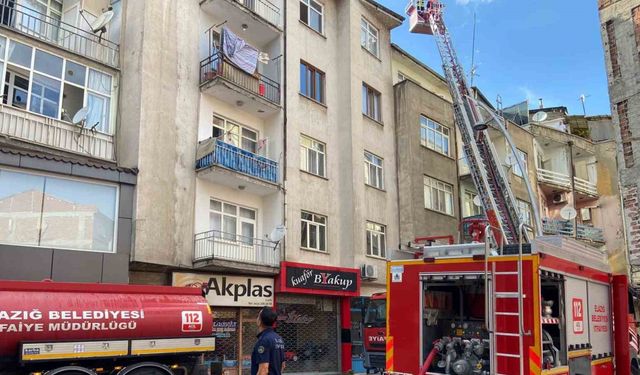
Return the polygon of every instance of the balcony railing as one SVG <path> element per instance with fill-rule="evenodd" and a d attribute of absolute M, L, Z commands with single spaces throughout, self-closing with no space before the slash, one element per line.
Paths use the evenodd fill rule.
<path fill-rule="evenodd" d="M 571 188 L 571 181 L 569 176 L 564 174 L 544 169 L 538 168 L 538 180 L 539 182 L 551 184 L 569 189 Z"/>
<path fill-rule="evenodd" d="M 200 66 L 200 86 L 219 78 L 222 78 L 247 91 L 278 105 L 280 104 L 280 84 L 277 82 L 258 73 L 251 75 L 240 69 L 229 62 L 218 53 L 201 61 Z"/>
<path fill-rule="evenodd" d="M 223 167 L 256 178 L 269 182 L 277 184 L 279 175 L 277 162 L 262 156 L 260 156 L 227 143 L 216 138 L 211 146 L 212 150 L 197 160 L 196 165 L 197 170 L 203 169 L 215 165 Z M 202 144 L 198 147 L 207 147 Z"/>
<path fill-rule="evenodd" d="M 597 186 L 593 183 L 587 180 L 582 179 L 577 177 L 574 177 L 574 182 L 575 190 L 590 195 L 595 196 L 598 194 L 597 190 Z"/>
<path fill-rule="evenodd" d="M 566 220 L 559 220 L 544 218 L 542 221 L 543 227 L 543 231 L 545 234 L 556 235 L 574 236 L 574 226 L 572 221 Z M 603 230 L 601 228 L 597 228 L 590 225 L 582 224 L 577 225 L 576 239 L 598 243 L 603 243 L 605 242 Z"/>
<path fill-rule="evenodd" d="M 70 123 L 46 117 L 8 106 L 0 104 L 0 134 L 11 137 L 65 151 L 91 156 L 97 158 L 111 160 L 115 160 L 114 147 L 114 140 L 112 135 L 96 132 L 81 128 Z"/>
<path fill-rule="evenodd" d="M 278 267 L 280 263 L 280 252 L 279 245 L 270 241 L 223 232 L 215 230 L 199 233 L 195 235 L 195 241 L 194 262 L 213 260 L 226 260 L 259 265 L 265 265 L 273 267 Z"/>
<path fill-rule="evenodd" d="M 258 15 L 273 25 L 280 26 L 281 20 L 280 9 L 274 4 L 267 0 L 234 0 L 238 3 L 242 4 L 246 8 L 250 10 L 254 13 Z"/>
<path fill-rule="evenodd" d="M 119 44 L 101 38 L 97 35 L 66 23 L 60 20 L 19 4 L 14 0 L 1 0 L 0 5 L 0 26 L 7 27 L 32 37 L 55 45 L 69 51 L 114 67 L 118 67 L 119 59 Z"/>

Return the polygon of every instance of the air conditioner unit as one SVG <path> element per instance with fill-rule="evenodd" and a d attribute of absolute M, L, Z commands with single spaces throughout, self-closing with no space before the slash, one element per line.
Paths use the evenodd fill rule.
<path fill-rule="evenodd" d="M 361 277 L 364 279 L 376 279 L 379 277 L 378 266 L 370 264 L 364 264 L 361 268 Z"/>
<path fill-rule="evenodd" d="M 565 203 L 567 201 L 566 197 L 564 193 L 555 193 L 552 198 L 552 202 L 555 204 Z"/>

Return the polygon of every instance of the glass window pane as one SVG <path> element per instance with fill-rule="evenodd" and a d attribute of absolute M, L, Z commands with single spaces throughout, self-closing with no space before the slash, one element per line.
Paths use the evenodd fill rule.
<path fill-rule="evenodd" d="M 318 247 L 318 227 L 315 225 L 309 225 L 309 247 L 313 249 L 317 249 Z"/>
<path fill-rule="evenodd" d="M 245 236 L 244 240 L 250 241 L 255 237 L 254 228 L 254 224 L 245 222 L 244 221 L 241 225 L 241 233 L 244 238 Z"/>
<path fill-rule="evenodd" d="M 229 239 L 234 240 L 237 232 L 237 219 L 234 217 L 228 215 L 224 215 L 223 222 L 223 232 L 230 234 Z"/>
<path fill-rule="evenodd" d="M 300 92 L 303 94 L 307 94 L 307 89 L 306 70 L 307 70 L 305 65 L 301 63 L 300 66 Z"/>
<path fill-rule="evenodd" d="M 301 146 L 300 157 L 300 167 L 302 170 L 309 171 L 308 160 L 307 156 L 308 154 L 307 148 L 306 148 L 303 146 Z"/>
<path fill-rule="evenodd" d="M 78 64 L 71 61 L 67 60 L 66 64 L 65 79 L 67 81 L 79 85 L 84 86 L 85 83 L 86 69 L 83 65 Z"/>
<path fill-rule="evenodd" d="M 62 78 L 62 73 L 63 59 L 40 50 L 36 50 L 35 55 L 34 68 L 35 70 L 58 78 Z"/>
<path fill-rule="evenodd" d="M 302 221 L 301 224 L 301 247 L 308 247 L 308 224 L 306 221 Z"/>
<path fill-rule="evenodd" d="M 308 5 L 305 4 L 301 2 L 300 5 L 300 20 L 306 24 L 309 24 L 308 18 L 308 14 L 309 10 L 308 9 Z"/>
<path fill-rule="evenodd" d="M 87 84 L 90 89 L 101 93 L 108 96 L 111 94 L 112 86 L 112 80 L 111 76 L 91 69 L 89 71 L 89 75 Z"/>
<path fill-rule="evenodd" d="M 33 77 L 32 102 L 31 100 L 30 111 L 42 114 L 49 117 L 58 118 L 58 111 L 60 96 L 60 88 L 61 82 L 38 74 L 34 73 Z"/>
<path fill-rule="evenodd" d="M 42 204 L 44 184 L 44 177 L 8 171 L 4 170 L 0 170 L 0 242 L 5 243 L 28 245 L 38 245 L 41 210 Z"/>
<path fill-rule="evenodd" d="M 309 172 L 317 174 L 318 173 L 317 162 L 317 153 L 312 151 L 309 151 L 308 156 L 308 166 L 307 168 Z"/>
<path fill-rule="evenodd" d="M 8 60 L 11 62 L 24 67 L 30 68 L 31 64 L 32 48 L 24 44 L 11 40 L 9 47 L 9 53 Z"/>
<path fill-rule="evenodd" d="M 114 251 L 114 238 L 117 188 L 113 186 L 91 184 L 78 181 L 60 179 L 47 177 L 43 206 L 43 211 L 41 237 L 41 246 L 45 246 L 102 251 Z"/>
<path fill-rule="evenodd" d="M 304 220 L 312 220 L 312 214 L 306 212 L 302 212 L 301 214 L 301 218 Z"/>
<path fill-rule="evenodd" d="M 372 234 L 371 231 L 367 230 L 366 235 L 366 244 L 367 254 L 370 255 L 372 254 L 371 251 L 372 248 L 371 239 Z M 368 224 L 367 225 L 368 227 Z"/>
<path fill-rule="evenodd" d="M 211 230 L 220 231 L 222 230 L 222 215 L 217 213 L 210 213 L 210 228 Z"/>
<path fill-rule="evenodd" d="M 323 86 L 322 81 L 322 77 L 321 73 L 317 72 L 315 74 L 315 99 L 319 101 L 319 102 L 323 102 L 323 97 L 322 92 Z"/>
<path fill-rule="evenodd" d="M 326 219 L 324 216 L 314 215 L 314 221 L 318 223 L 323 224 L 325 223 Z"/>
<path fill-rule="evenodd" d="M 317 11 L 318 13 L 322 13 L 322 6 L 318 3 L 312 0 L 310 2 L 311 7 Z"/>
<path fill-rule="evenodd" d="M 4 60 L 5 52 L 5 51 L 7 40 L 5 37 L 1 36 L 0 37 L 0 61 Z"/>
<path fill-rule="evenodd" d="M 325 176 L 325 167 L 324 154 L 318 154 L 318 175 L 323 176 Z"/>
<path fill-rule="evenodd" d="M 110 133 L 110 99 L 96 94 L 88 93 L 87 96 L 87 104 L 89 108 L 89 112 L 85 124 L 88 127 L 92 127 L 96 126 L 95 129 L 104 133 Z"/>
<path fill-rule="evenodd" d="M 312 28 L 320 33 L 322 33 L 322 16 L 317 12 L 311 9 L 310 14 L 310 22 L 309 24 Z"/>
<path fill-rule="evenodd" d="M 229 214 L 236 215 L 237 215 L 237 206 L 225 203 L 224 206 L 224 212 Z"/>
<path fill-rule="evenodd" d="M 320 226 L 319 229 L 319 250 L 324 251 L 326 250 L 326 227 L 322 226 Z"/>
<path fill-rule="evenodd" d="M 222 204 L 220 201 L 214 200 L 210 200 L 210 209 L 213 210 L 220 212 L 221 212 L 222 208 Z"/>
<path fill-rule="evenodd" d="M 242 208 L 241 206 L 240 211 L 240 216 L 246 218 L 255 220 L 256 216 L 256 211 L 250 209 Z"/>

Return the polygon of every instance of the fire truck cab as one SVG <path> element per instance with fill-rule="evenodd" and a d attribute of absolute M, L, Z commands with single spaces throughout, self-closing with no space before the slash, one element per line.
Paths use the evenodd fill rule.
<path fill-rule="evenodd" d="M 637 336 L 633 316 L 629 314 L 627 277 L 611 275 L 604 253 L 570 238 L 558 236 L 536 237 L 530 244 L 507 245 L 492 249 L 488 243 L 478 243 L 425 247 L 423 259 L 390 261 L 388 265 L 387 312 L 387 372 L 392 373 L 419 374 L 500 374 L 507 375 L 530 374 L 583 374 L 600 375 L 611 374 L 630 375 L 631 359 L 637 355 Z"/>

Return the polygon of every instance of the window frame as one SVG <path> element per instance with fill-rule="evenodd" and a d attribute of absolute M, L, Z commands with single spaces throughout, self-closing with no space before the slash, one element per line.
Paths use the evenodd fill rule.
<path fill-rule="evenodd" d="M 305 69 L 305 87 L 307 88 L 306 92 L 303 92 L 302 87 L 302 80 L 300 80 L 299 85 L 299 93 L 303 96 L 316 102 L 326 106 L 326 76 L 324 72 L 313 65 L 303 60 L 300 60 L 300 70 L 304 65 Z M 321 82 L 320 93 L 321 98 L 319 99 L 315 97 L 316 92 L 318 85 L 316 81 L 316 75 L 319 74 Z M 306 77 L 308 77 L 308 72 L 311 72 L 311 78 L 310 82 L 306 82 Z M 309 83 L 311 87 L 307 87 Z"/>
<path fill-rule="evenodd" d="M 260 133 L 257 129 L 247 126 L 223 116 L 220 115 L 214 112 L 212 115 L 212 137 L 219 139 L 226 143 L 239 148 L 245 151 L 250 152 L 256 155 L 263 155 L 259 153 L 264 148 L 264 155 L 267 155 L 267 142 L 263 148 L 258 148 L 261 140 Z M 244 139 L 254 143 L 255 151 L 248 149 L 244 147 Z M 246 130 L 255 134 L 255 140 L 245 136 L 243 131 Z M 224 128 L 221 127 L 215 124 L 216 119 L 223 120 Z M 214 129 L 222 131 L 222 135 L 217 137 L 214 136 Z M 231 135 L 237 137 L 238 145 L 231 139 Z M 237 133 L 233 133 L 233 129 L 238 129 Z"/>
<path fill-rule="evenodd" d="M 529 169 L 528 166 L 528 154 L 520 149 L 516 147 L 517 156 L 523 164 L 524 171 L 520 170 L 518 163 L 514 163 L 513 167 L 511 168 L 514 175 L 521 178 L 528 178 Z M 508 146 L 509 154 L 512 158 L 513 156 L 512 150 Z"/>
<path fill-rule="evenodd" d="M 387 246 L 386 242 L 387 226 L 385 225 L 370 221 L 366 221 L 365 226 L 365 236 L 366 256 L 372 257 L 380 259 L 386 259 L 387 253 Z M 377 235 L 378 254 L 374 254 L 373 247 L 374 241 L 374 235 Z"/>
<path fill-rule="evenodd" d="M 451 158 L 452 149 L 451 144 L 451 128 L 443 125 L 422 114 L 420 116 L 420 144 L 430 150 Z M 433 134 L 432 140 L 430 139 L 431 134 Z M 438 145 L 438 139 L 440 139 L 440 143 Z M 446 152 L 445 149 L 445 143 L 446 145 Z"/>
<path fill-rule="evenodd" d="M 90 95 L 108 100 L 109 104 L 103 115 L 107 117 L 106 131 L 96 128 L 97 132 L 108 135 L 116 135 L 115 125 L 118 99 L 117 94 L 117 76 L 95 67 L 82 63 L 59 54 L 4 35 L 0 33 L 0 38 L 6 39 L 4 55 L 0 56 L 0 72 L 2 80 L 2 89 L 0 93 L 4 93 L 4 88 L 7 84 L 5 80 L 9 67 L 13 67 L 12 74 L 16 68 L 20 70 L 19 76 L 24 76 L 23 71 L 27 72 L 28 82 L 26 109 L 11 105 L 14 108 L 18 108 L 30 113 L 66 123 L 71 123 L 70 118 L 75 114 L 67 114 L 69 119 L 63 118 L 63 104 L 66 85 L 83 90 L 82 108 L 88 106 Z M 36 74 L 45 78 L 54 80 L 59 84 L 58 88 L 59 92 L 58 99 L 57 116 L 53 117 L 37 112 L 31 111 L 34 78 Z M 62 59 L 62 68 L 60 78 L 35 69 L 37 51 Z M 11 42 L 21 44 L 31 48 L 30 62 L 28 67 L 22 66 L 8 60 Z M 106 90 L 109 94 L 98 91 L 90 87 L 90 71 L 109 76 L 112 85 Z M 66 79 L 67 66 L 69 62 L 83 67 L 85 72 L 84 83 L 81 85 Z M 104 129 L 105 125 L 101 123 L 99 127 Z M 90 128 L 93 124 L 84 124 Z M 7 103 L 8 107 L 9 99 L 5 98 Z"/>
<path fill-rule="evenodd" d="M 482 206 L 476 206 L 473 201 L 478 194 L 474 192 L 465 190 L 463 196 L 463 218 L 471 217 L 481 215 L 483 214 L 483 210 Z M 467 216 L 467 211 L 469 213 Z"/>
<path fill-rule="evenodd" d="M 361 33 L 361 47 L 362 47 L 377 58 L 380 59 L 380 30 L 364 17 L 361 17 L 360 29 Z M 375 38 L 375 43 L 376 47 L 374 52 L 369 48 L 370 40 Z M 374 36 L 372 30 L 376 31 Z M 366 39 L 363 41 L 363 37 Z"/>
<path fill-rule="evenodd" d="M 89 253 L 114 254 L 118 253 L 119 216 L 120 200 L 120 185 L 116 183 L 112 183 L 92 180 L 87 178 L 72 176 L 64 176 L 52 173 L 29 170 L 0 166 L 0 171 L 5 171 L 24 174 L 32 176 L 36 176 L 44 178 L 52 178 L 60 180 L 76 182 L 87 184 L 112 187 L 115 188 L 114 203 L 114 210 L 113 231 L 112 246 L 110 251 L 83 249 L 68 247 L 61 247 L 48 245 L 44 246 L 40 245 L 11 243 L 0 240 L 0 245 L 35 248 L 65 250 L 76 251 Z M 43 215 L 42 206 L 40 215 Z M 46 190 L 42 192 L 44 197 Z M 41 231 L 42 227 L 37 229 Z"/>
<path fill-rule="evenodd" d="M 319 34 L 324 36 L 325 25 L 324 8 L 324 4 L 314 0 L 299 0 L 300 7 L 305 6 L 307 7 L 307 22 L 306 22 L 299 18 L 300 23 L 301 22 Z M 320 18 L 320 31 L 314 28 L 309 21 L 311 18 L 310 16 L 311 12 L 315 12 L 319 14 Z M 314 8 L 311 4 L 311 1 L 320 7 L 320 11 Z M 300 17 L 300 14 L 297 16 Z"/>
<path fill-rule="evenodd" d="M 379 123 L 382 123 L 382 100 L 381 93 L 371 86 L 364 82 L 362 82 L 362 107 L 363 115 Z M 377 113 L 375 112 L 376 108 L 377 103 Z"/>
<path fill-rule="evenodd" d="M 242 234 L 242 223 L 253 224 L 253 237 L 250 245 L 253 246 L 256 238 L 258 238 L 258 216 L 259 212 L 258 209 L 252 208 L 244 205 L 231 202 L 220 199 L 210 196 L 209 199 L 209 206 L 208 210 L 209 214 L 209 230 L 213 231 L 217 229 L 212 228 L 211 221 L 212 214 L 216 214 L 220 215 L 220 220 L 221 228 L 219 231 L 221 234 L 220 240 L 232 243 L 248 245 L 249 244 L 241 240 L 247 237 Z M 235 227 L 234 240 L 230 240 L 223 235 L 232 233 L 225 230 L 224 225 L 224 216 L 234 217 L 236 223 Z M 249 219 L 240 215 L 241 209 L 252 211 L 254 214 L 254 219 Z M 231 214 L 225 211 L 225 205 L 235 206 L 235 214 Z M 214 210 L 211 206 L 211 201 L 219 202 L 221 207 L 220 211 Z"/>
<path fill-rule="evenodd" d="M 385 190 L 384 176 L 385 178 L 384 167 L 384 158 L 365 150 L 364 153 L 365 185 L 381 190 Z M 372 181 L 372 177 L 370 173 L 372 168 L 376 170 L 375 181 Z M 379 160 L 379 164 L 375 162 Z"/>
<path fill-rule="evenodd" d="M 313 175 L 321 177 L 326 178 L 327 174 L 327 161 L 326 144 L 304 134 L 300 134 L 300 150 L 301 154 L 300 161 L 300 169 L 305 172 Z M 309 153 L 313 153 L 312 152 L 322 156 L 322 168 L 323 174 L 316 173 L 308 169 Z M 323 149 L 322 151 L 312 148 L 310 148 L 303 144 L 302 140 L 310 141 L 313 148 L 314 145 L 320 145 Z M 302 165 L 303 160 L 302 153 L 306 153 L 306 158 L 307 162 L 305 167 Z M 320 169 L 319 158 L 316 154 L 316 167 L 319 172 Z"/>
<path fill-rule="evenodd" d="M 301 223 L 300 234 L 301 232 L 300 245 L 301 249 L 318 252 L 324 253 L 328 253 L 328 242 L 327 244 L 328 237 L 327 233 L 328 221 L 328 217 L 324 215 L 317 214 L 310 211 L 301 210 L 300 223 Z M 316 226 L 316 240 L 317 248 L 310 247 L 310 233 L 311 235 L 310 225 Z M 320 227 L 324 227 L 324 249 L 321 249 L 321 242 Z M 321 223 L 315 220 L 317 218 L 315 217 L 324 219 L 324 223 Z M 306 214 L 311 215 L 311 219 L 306 219 L 302 217 Z M 305 226 L 302 225 L 306 223 L 306 236 L 302 236 L 302 232 L 305 231 Z M 306 238 L 306 246 L 302 244 L 304 238 Z"/>
<path fill-rule="evenodd" d="M 517 203 L 518 213 L 522 222 L 530 226 L 533 226 L 532 209 L 531 204 L 528 202 L 520 199 L 516 199 Z M 524 215 L 522 215 L 522 214 L 524 210 Z"/>
<path fill-rule="evenodd" d="M 450 216 L 455 217 L 455 198 L 454 200 L 455 190 L 454 185 L 448 183 L 427 175 L 423 175 L 423 183 L 424 207 L 429 210 Z M 439 192 L 443 192 L 442 198 L 446 199 L 443 203 L 438 202 L 434 202 L 434 198 L 436 195 L 438 200 L 441 199 Z M 450 205 L 452 211 L 447 213 L 447 200 Z M 444 210 L 441 210 L 440 207 L 434 207 L 434 203 L 439 206 L 444 205 Z M 427 199 L 427 189 L 429 189 L 429 202 Z M 446 187 L 450 187 L 450 191 L 445 190 Z M 434 195 L 434 190 L 439 194 Z"/>

